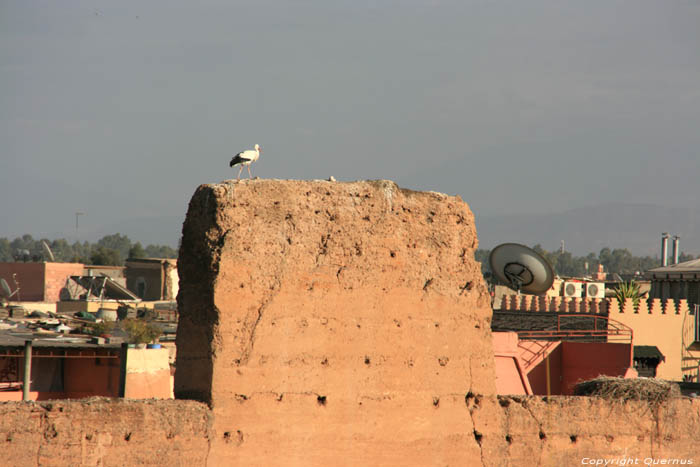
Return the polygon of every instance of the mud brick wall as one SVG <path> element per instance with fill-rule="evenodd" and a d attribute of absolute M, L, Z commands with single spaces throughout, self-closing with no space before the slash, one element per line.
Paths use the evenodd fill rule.
<path fill-rule="evenodd" d="M 413 193 L 387 181 L 349 183 L 256 181 L 201 186 L 193 196 L 185 224 L 179 261 L 180 285 L 176 397 L 189 400 L 98 400 L 0 403 L 0 464 L 11 466 L 127 466 L 136 465 L 211 466 L 234 465 L 257 466 L 548 466 L 583 465 L 631 459 L 626 465 L 699 465 L 700 399 L 680 398 L 656 406 L 643 402 L 608 401 L 585 397 L 496 396 L 489 302 L 473 252 L 477 245 L 472 213 L 460 199 L 436 193 Z"/>
<path fill-rule="evenodd" d="M 477 263 L 472 256 L 477 244 L 473 215 L 464 201 L 440 193 L 404 191 L 389 181 L 353 182 L 256 180 L 200 186 L 189 204 L 178 263 L 181 285 L 178 300 L 180 320 L 175 397 L 194 398 L 212 404 L 217 435 L 213 451 L 221 462 L 234 462 L 261 455 L 269 449 L 282 449 L 292 457 L 317 453 L 320 461 L 345 450 L 352 453 L 360 446 L 383 446 L 383 455 L 389 458 L 413 443 L 417 446 L 449 446 L 465 426 L 465 417 L 434 418 L 434 401 L 449 395 L 495 394 L 494 362 L 490 334 L 490 301 Z"/>
<path fill-rule="evenodd" d="M 9 402 L 0 404 L 0 466 L 125 466 L 148 465 L 189 466 L 206 465 L 211 421 L 210 410 L 203 404 L 191 401 L 134 401 L 99 398 L 77 401 L 50 401 L 34 403 Z"/>

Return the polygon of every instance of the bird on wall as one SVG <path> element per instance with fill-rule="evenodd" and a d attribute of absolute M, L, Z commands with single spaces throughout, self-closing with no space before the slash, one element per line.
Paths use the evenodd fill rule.
<path fill-rule="evenodd" d="M 250 166 L 253 162 L 257 161 L 262 151 L 259 145 L 255 144 L 253 150 L 246 150 L 241 152 L 237 154 L 231 159 L 230 163 L 230 167 L 240 164 L 240 169 L 238 175 L 237 180 L 240 180 L 240 176 L 242 172 L 244 166 L 247 166 L 250 179 L 252 177 Z"/>

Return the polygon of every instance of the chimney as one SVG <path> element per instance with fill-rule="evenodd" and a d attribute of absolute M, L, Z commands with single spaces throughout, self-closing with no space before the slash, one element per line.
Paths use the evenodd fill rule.
<path fill-rule="evenodd" d="M 679 253 L 680 255 L 679 246 L 679 242 L 680 236 L 676 235 L 673 237 L 672 252 L 673 260 L 673 264 L 678 264 L 679 262 Z"/>
<path fill-rule="evenodd" d="M 661 253 L 661 258 L 662 266 L 668 266 L 668 244 L 669 234 L 665 232 L 662 234 Z"/>

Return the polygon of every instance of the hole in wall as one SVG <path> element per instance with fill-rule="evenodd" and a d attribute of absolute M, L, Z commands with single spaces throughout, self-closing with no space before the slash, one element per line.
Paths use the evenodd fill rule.
<path fill-rule="evenodd" d="M 327 400 L 326 396 L 320 395 L 318 396 L 317 397 L 317 401 L 319 405 L 325 406 L 327 401 Z"/>
<path fill-rule="evenodd" d="M 468 406 L 469 405 L 470 398 L 471 399 L 475 397 L 473 393 L 470 390 L 465 396 L 465 402 Z"/>

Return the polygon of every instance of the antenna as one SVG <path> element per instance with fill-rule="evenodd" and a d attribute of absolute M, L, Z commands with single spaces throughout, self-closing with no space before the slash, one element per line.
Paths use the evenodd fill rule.
<path fill-rule="evenodd" d="M 47 242 L 43 240 L 42 241 L 42 246 L 44 251 L 48 257 L 51 262 L 55 262 L 55 258 Z"/>
<path fill-rule="evenodd" d="M 498 246 L 491 251 L 489 261 L 493 273 L 503 282 L 519 293 L 523 292 L 531 294 L 541 294 L 545 292 L 552 286 L 554 278 L 553 270 L 545 258 L 533 250 L 523 245 L 514 243 L 505 243 Z"/>
<path fill-rule="evenodd" d="M 78 211 L 76 212 L 75 213 L 75 219 L 76 233 L 78 232 L 79 224 L 79 216 L 84 215 L 85 213 Z"/>

